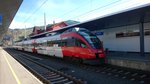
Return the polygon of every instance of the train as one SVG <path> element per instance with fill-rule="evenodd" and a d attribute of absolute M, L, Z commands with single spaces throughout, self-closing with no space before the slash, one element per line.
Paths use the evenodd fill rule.
<path fill-rule="evenodd" d="M 105 63 L 106 55 L 104 51 L 103 45 L 99 38 L 95 35 L 85 28 L 75 27 L 71 28 L 66 28 L 54 31 L 48 32 L 42 34 L 31 36 L 29 38 L 19 41 L 15 42 L 14 44 L 14 48 L 19 50 L 26 51 L 34 53 L 42 54 L 50 56 L 61 58 L 78 59 L 83 62 L 86 63 L 94 63 L 96 62 L 101 63 Z"/>

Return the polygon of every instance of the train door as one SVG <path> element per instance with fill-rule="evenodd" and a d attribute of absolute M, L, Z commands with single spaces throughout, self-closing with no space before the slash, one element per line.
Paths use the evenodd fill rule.
<path fill-rule="evenodd" d="M 48 51 L 47 53 L 47 40 L 45 39 L 44 38 L 42 44 L 43 54 L 47 55 Z"/>
<path fill-rule="evenodd" d="M 74 57 L 75 55 L 75 51 L 76 53 L 75 48 L 75 37 L 68 37 L 67 42 L 67 48 L 68 56 Z"/>
<path fill-rule="evenodd" d="M 55 42 L 52 41 L 48 41 L 47 44 L 47 54 L 51 56 L 52 56 L 56 55 L 54 53 L 54 44 L 53 43 Z"/>
<path fill-rule="evenodd" d="M 63 57 L 62 50 L 60 44 L 61 46 L 61 40 L 56 40 L 53 45 L 54 53 L 55 56 L 58 57 L 62 58 Z"/>
<path fill-rule="evenodd" d="M 75 43 L 74 39 L 75 41 L 74 37 L 66 37 L 64 38 L 63 38 L 61 43 L 63 55 L 69 57 L 75 56 L 74 55 L 74 53 L 77 52 L 73 49 L 75 49 Z"/>
<path fill-rule="evenodd" d="M 77 38 L 76 39 L 76 44 L 77 48 L 76 46 L 75 51 L 76 51 L 75 55 L 80 58 L 87 58 L 91 57 L 90 49 L 88 47 L 83 41 Z"/>

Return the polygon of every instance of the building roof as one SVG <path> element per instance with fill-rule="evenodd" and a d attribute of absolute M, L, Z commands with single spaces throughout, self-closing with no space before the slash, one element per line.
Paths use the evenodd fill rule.
<path fill-rule="evenodd" d="M 68 21 L 64 21 L 54 24 L 48 24 L 46 28 L 47 31 L 51 30 L 50 31 L 54 29 L 54 30 L 57 29 L 68 26 L 73 25 L 79 23 L 80 23 L 80 22 L 72 20 L 66 20 Z"/>

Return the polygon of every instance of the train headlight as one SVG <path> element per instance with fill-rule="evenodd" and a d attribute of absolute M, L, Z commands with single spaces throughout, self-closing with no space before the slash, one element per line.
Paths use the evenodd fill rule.
<path fill-rule="evenodd" d="M 79 31 L 79 27 L 75 27 L 75 30 L 78 31 Z"/>

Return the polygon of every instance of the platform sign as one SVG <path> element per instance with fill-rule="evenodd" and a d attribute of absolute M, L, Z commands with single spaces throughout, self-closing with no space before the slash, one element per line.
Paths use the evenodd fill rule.
<path fill-rule="evenodd" d="M 0 13 L 0 25 L 2 25 L 2 15 Z"/>
<path fill-rule="evenodd" d="M 104 32 L 95 32 L 95 35 L 104 35 Z"/>

